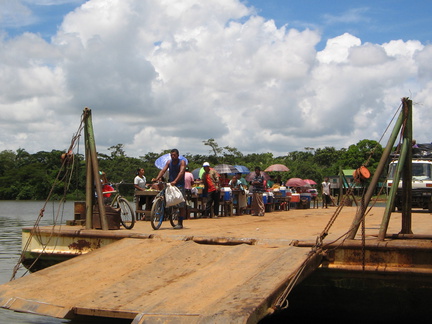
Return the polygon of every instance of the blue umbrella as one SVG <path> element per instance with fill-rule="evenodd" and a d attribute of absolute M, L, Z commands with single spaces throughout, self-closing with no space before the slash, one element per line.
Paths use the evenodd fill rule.
<path fill-rule="evenodd" d="M 233 166 L 239 171 L 239 173 L 245 174 L 249 174 L 250 172 L 250 171 L 246 166 L 238 165 Z"/>
<path fill-rule="evenodd" d="M 198 179 L 200 178 L 202 174 L 201 170 L 204 170 L 202 169 L 204 168 L 200 167 L 195 169 L 191 172 L 193 174 L 194 178 L 194 179 Z"/>
<path fill-rule="evenodd" d="M 170 152 L 159 157 L 155 162 L 155 166 L 160 169 L 164 169 L 162 168 L 166 165 L 167 161 L 171 160 L 171 157 Z M 180 155 L 179 158 L 180 160 L 184 160 L 186 163 L 187 166 L 188 162 L 188 161 L 184 156 Z"/>

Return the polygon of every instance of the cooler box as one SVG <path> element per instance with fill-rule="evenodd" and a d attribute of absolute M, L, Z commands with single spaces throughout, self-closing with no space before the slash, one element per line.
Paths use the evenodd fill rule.
<path fill-rule="evenodd" d="M 291 196 L 291 203 L 299 203 L 300 201 L 300 194 L 293 193 Z"/>
<path fill-rule="evenodd" d="M 301 193 L 300 196 L 300 200 L 302 201 L 306 201 L 310 202 L 311 200 L 311 193 Z"/>
<path fill-rule="evenodd" d="M 232 191 L 230 187 L 223 187 L 221 191 L 223 192 L 223 199 L 224 201 L 228 201 L 231 200 L 232 196 Z"/>
<path fill-rule="evenodd" d="M 267 204 L 268 200 L 268 196 L 267 193 L 263 193 L 263 203 L 266 204 Z"/>
<path fill-rule="evenodd" d="M 306 209 L 310 208 L 311 196 L 311 194 L 309 193 L 301 193 L 300 196 L 300 202 L 298 207 L 301 208 Z"/>
<path fill-rule="evenodd" d="M 286 187 L 280 187 L 279 190 L 281 193 L 283 198 L 284 197 L 286 196 Z"/>
<path fill-rule="evenodd" d="M 269 192 L 267 195 L 267 202 L 269 203 L 273 203 L 274 199 L 274 195 L 273 192 Z"/>

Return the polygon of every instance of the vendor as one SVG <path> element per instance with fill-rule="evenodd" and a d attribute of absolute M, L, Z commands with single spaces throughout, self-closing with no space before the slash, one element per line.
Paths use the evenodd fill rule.
<path fill-rule="evenodd" d="M 237 216 L 238 215 L 244 214 L 243 213 L 247 206 L 247 197 L 246 195 L 247 189 L 237 177 L 235 174 L 230 181 L 229 185 L 232 189 L 236 189 L 242 191 L 237 195 L 238 199 L 238 202 L 234 200 L 234 204 L 238 204 Z M 241 173 L 240 176 L 241 178 Z"/>
<path fill-rule="evenodd" d="M 134 187 L 136 191 L 145 191 L 147 187 L 146 181 L 146 177 L 144 176 L 145 172 L 144 168 L 138 168 L 136 172 L 136 176 L 134 179 Z M 139 208 L 142 209 L 142 207 L 145 203 L 146 199 L 145 196 L 140 196 L 139 199 Z"/>

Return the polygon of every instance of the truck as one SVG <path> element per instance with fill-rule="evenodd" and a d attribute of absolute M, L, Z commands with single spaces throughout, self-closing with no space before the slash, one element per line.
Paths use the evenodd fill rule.
<path fill-rule="evenodd" d="M 412 199 L 412 208 L 428 209 L 432 213 L 432 144 L 418 144 L 413 147 L 413 152 L 411 164 L 412 164 L 412 191 L 411 195 Z M 396 169 L 398 163 L 398 159 L 397 155 L 392 155 L 392 160 L 389 164 L 389 170 L 387 180 L 387 191 L 388 193 L 393 184 L 393 180 Z M 391 210 L 402 210 L 402 179 L 398 185 L 398 189 L 395 198 L 394 205 Z"/>

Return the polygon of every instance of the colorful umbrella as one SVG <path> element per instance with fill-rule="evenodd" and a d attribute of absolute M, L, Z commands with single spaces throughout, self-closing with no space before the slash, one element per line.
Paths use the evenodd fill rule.
<path fill-rule="evenodd" d="M 249 173 L 245 178 L 246 181 L 251 181 L 255 178 L 256 174 L 254 170 L 253 172 Z M 264 178 L 266 181 L 270 179 L 270 176 L 266 173 L 262 171 L 259 173 L 264 176 Z"/>
<path fill-rule="evenodd" d="M 238 165 L 234 165 L 234 166 L 238 171 L 237 173 L 247 174 L 251 172 L 250 171 L 246 166 Z"/>
<path fill-rule="evenodd" d="M 220 164 L 215 166 L 214 165 L 214 169 L 220 174 L 230 174 L 237 173 L 238 171 L 234 166 L 227 164 Z"/>
<path fill-rule="evenodd" d="M 301 187 L 310 186 L 309 184 L 300 178 L 291 178 L 286 182 L 286 186 L 291 187 Z"/>
<path fill-rule="evenodd" d="M 160 169 L 163 169 L 167 162 L 167 161 L 171 160 L 171 157 L 170 152 L 159 157 L 155 162 L 155 166 Z M 184 160 L 188 165 L 188 161 L 184 156 L 180 155 L 179 158 L 180 160 Z"/>
<path fill-rule="evenodd" d="M 285 172 L 289 171 L 289 168 L 282 164 L 275 164 L 270 166 L 263 171 L 267 172 L 271 172 L 273 171 L 280 172 Z"/>
<path fill-rule="evenodd" d="M 314 180 L 308 179 L 304 179 L 305 182 L 311 185 L 316 185 L 317 184 Z"/>

